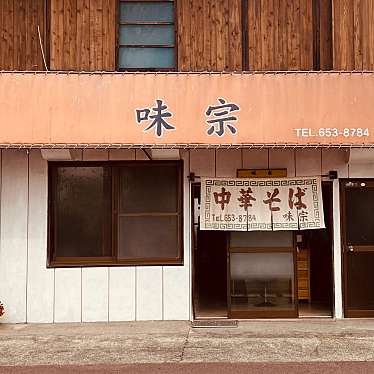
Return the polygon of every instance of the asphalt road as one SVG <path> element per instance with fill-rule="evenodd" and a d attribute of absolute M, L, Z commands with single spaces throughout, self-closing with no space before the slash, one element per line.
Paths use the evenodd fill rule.
<path fill-rule="evenodd" d="M 369 374 L 374 373 L 374 362 L 329 362 L 327 363 L 247 363 L 242 364 L 214 363 L 182 364 L 133 364 L 112 366 L 108 365 L 82 366 L 40 366 L 18 367 L 0 367 L 0 374 L 100 374 L 106 373 L 113 374 L 185 374 L 224 374 L 228 373 L 233 374 L 297 374 Z"/>

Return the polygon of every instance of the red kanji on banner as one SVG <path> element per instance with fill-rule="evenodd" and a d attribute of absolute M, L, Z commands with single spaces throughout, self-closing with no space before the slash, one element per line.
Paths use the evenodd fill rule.
<path fill-rule="evenodd" d="M 252 205 L 251 201 L 256 201 L 256 198 L 255 198 L 251 195 L 253 192 L 251 188 L 249 187 L 247 190 L 243 189 L 240 190 L 241 197 L 238 198 L 238 200 L 241 204 L 238 206 L 243 207 L 247 212 L 248 207 L 252 207 Z"/>
<path fill-rule="evenodd" d="M 273 203 L 278 203 L 282 201 L 277 197 L 275 196 L 279 195 L 279 189 L 277 188 L 275 188 L 273 192 L 274 193 L 268 192 L 267 193 L 268 200 L 263 200 L 264 203 L 269 205 L 269 206 L 270 211 L 279 211 L 280 209 L 279 207 L 275 207 L 274 208 Z"/>
<path fill-rule="evenodd" d="M 306 204 L 302 202 L 302 197 L 306 195 L 305 194 L 306 188 L 303 189 L 299 187 L 297 187 L 297 192 L 298 193 L 294 194 L 294 189 L 292 188 L 289 189 L 289 199 L 288 201 L 290 209 L 293 209 L 293 206 L 295 206 L 297 210 L 305 209 L 307 208 Z M 297 198 L 297 201 L 294 203 L 293 195 L 294 196 Z"/>
<path fill-rule="evenodd" d="M 221 209 L 224 210 L 224 208 L 225 204 L 229 204 L 231 196 L 231 192 L 227 191 L 226 190 L 223 186 L 220 193 L 215 192 L 213 193 L 215 201 L 215 203 L 221 205 Z"/>

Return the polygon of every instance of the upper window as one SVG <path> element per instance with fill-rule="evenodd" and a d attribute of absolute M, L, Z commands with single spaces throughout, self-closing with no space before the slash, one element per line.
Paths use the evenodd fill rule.
<path fill-rule="evenodd" d="M 81 163 L 50 163 L 50 223 L 49 264 L 55 266 L 85 265 L 148 264 L 182 264 L 182 190 L 180 161 L 150 162 L 102 163 L 97 162 Z"/>
<path fill-rule="evenodd" d="M 175 49 L 175 18 L 174 1 L 142 1 L 120 0 L 119 21 L 119 39 L 118 64 L 120 70 L 174 70 L 176 66 Z"/>

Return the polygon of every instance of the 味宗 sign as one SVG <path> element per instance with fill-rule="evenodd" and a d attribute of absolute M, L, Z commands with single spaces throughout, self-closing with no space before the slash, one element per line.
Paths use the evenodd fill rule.
<path fill-rule="evenodd" d="M 202 178 L 201 199 L 200 229 L 207 230 L 249 231 L 288 230 L 294 230 L 317 229 L 325 227 L 324 221 L 321 182 L 321 177 L 314 177 L 282 178 L 276 179 Z"/>
<path fill-rule="evenodd" d="M 249 147 L 260 145 L 294 146 L 298 145 L 329 146 L 333 145 L 352 146 L 372 146 L 374 142 L 374 106 L 372 100 L 374 93 L 373 74 L 369 72 L 357 74 L 324 73 L 304 74 L 220 74 L 157 73 L 153 74 L 75 74 L 51 72 L 47 74 L 30 74 L 14 73 L 0 74 L 0 145 L 7 145 L 42 147 L 69 145 L 75 148 L 83 147 L 96 148 L 100 145 L 107 147 L 130 147 L 143 145 L 147 148 L 172 147 L 238 146 Z"/>

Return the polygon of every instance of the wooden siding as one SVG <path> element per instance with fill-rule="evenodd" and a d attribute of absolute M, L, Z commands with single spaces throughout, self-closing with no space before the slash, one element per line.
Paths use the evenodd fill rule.
<path fill-rule="evenodd" d="M 178 32 L 178 70 L 183 71 L 238 71 L 242 69 L 241 0 L 178 0 L 176 14 L 178 22 L 177 28 Z"/>
<path fill-rule="evenodd" d="M 248 65 L 249 70 L 313 70 L 313 33 L 312 0 L 250 0 L 248 4 Z"/>
<path fill-rule="evenodd" d="M 0 0 L 0 70 L 44 70 L 44 67 L 38 33 L 38 27 L 39 25 L 43 46 L 45 49 L 45 14 L 46 0 Z"/>
<path fill-rule="evenodd" d="M 51 18 L 50 31 L 50 52 L 51 70 L 105 71 L 114 71 L 116 67 L 116 25 L 117 21 L 116 16 L 116 0 L 51 0 L 51 9 L 50 14 Z"/>
<path fill-rule="evenodd" d="M 334 0 L 334 70 L 374 70 L 374 0 Z"/>
<path fill-rule="evenodd" d="M 178 71 L 286 70 L 374 70 L 374 0 L 285 0 L 177 0 L 177 10 Z M 116 70 L 117 0 L 0 0 L 0 70 L 44 70 L 37 30 L 39 25 L 46 58 L 52 70 L 70 70 L 87 71 Z M 47 34 L 47 2 L 49 15 L 50 30 Z"/>
<path fill-rule="evenodd" d="M 313 50 L 314 70 L 333 70 L 332 34 L 332 1 L 320 0 L 313 0 L 313 25 L 314 41 Z"/>
<path fill-rule="evenodd" d="M 333 35 L 332 31 L 333 27 L 332 20 L 332 1 L 320 0 L 320 12 L 319 16 L 320 22 L 319 30 L 320 36 L 319 35 L 320 43 L 319 49 L 320 57 L 320 70 L 329 70 L 333 69 Z"/>

